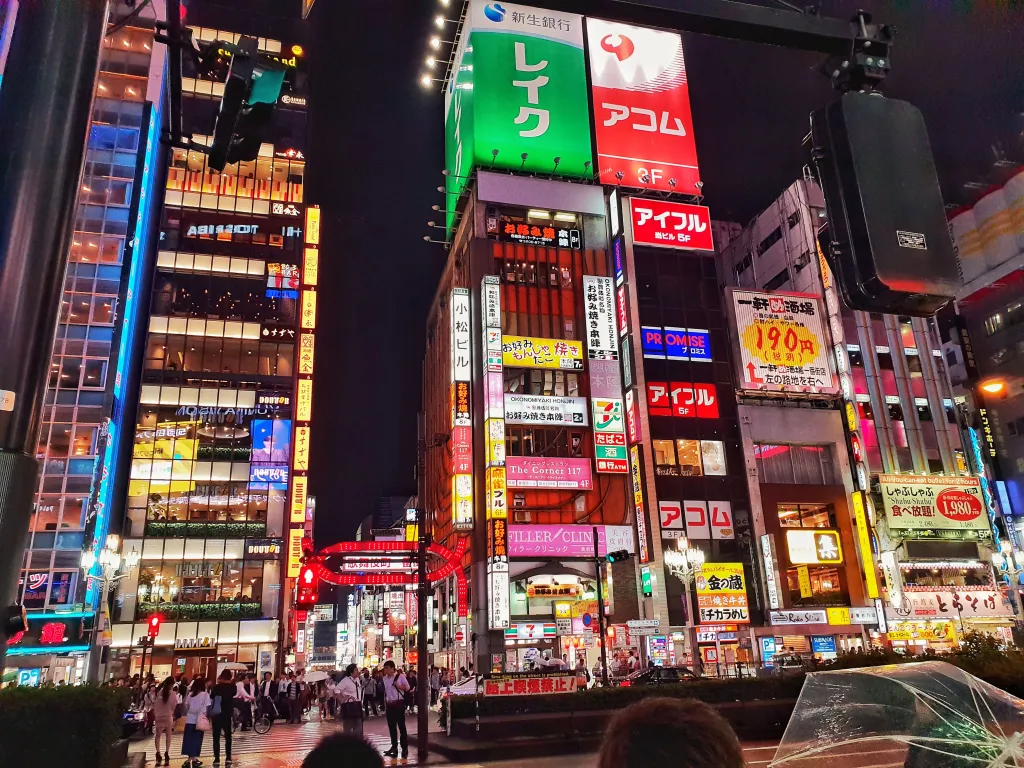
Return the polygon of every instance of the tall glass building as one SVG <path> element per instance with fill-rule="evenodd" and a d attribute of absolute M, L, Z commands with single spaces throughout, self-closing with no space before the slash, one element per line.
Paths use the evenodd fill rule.
<path fill-rule="evenodd" d="M 122 552 L 136 552 L 142 561 L 119 586 L 114 610 L 108 676 L 139 673 L 148 618 L 158 613 L 164 620 L 145 667 L 159 677 L 175 673 L 214 676 L 220 663 L 241 662 L 254 672 L 275 671 L 282 663 L 286 539 L 290 520 L 295 415 L 296 347 L 300 334 L 301 268 L 305 245 L 305 100 L 302 49 L 295 37 L 285 37 L 301 17 L 277 18 L 209 3 L 190 4 L 188 21 L 196 41 L 237 43 L 240 32 L 257 38 L 259 51 L 286 64 L 288 83 L 257 159 L 213 171 L 202 152 L 175 149 L 169 160 L 152 289 L 142 300 L 148 310 L 129 470 L 121 501 L 125 504 Z M 208 143 L 224 84 L 190 69 L 187 61 L 182 82 L 185 129 L 197 143 Z M 283 40 L 261 36 L 273 30 Z"/>
<path fill-rule="evenodd" d="M 29 630 L 8 650 L 8 665 L 28 672 L 27 680 L 49 679 L 75 682 L 83 678 L 99 597 L 99 581 L 81 571 L 82 550 L 97 549 L 106 538 L 116 501 L 113 491 L 113 471 L 127 411 L 124 395 L 132 379 L 132 350 L 137 344 L 138 294 L 145 275 L 157 175 L 165 63 L 164 47 L 153 44 L 154 18 L 150 11 L 120 27 L 114 18 L 104 41 L 96 84 L 86 160 L 43 409 L 37 454 L 41 468 L 18 594 L 29 613 Z"/>

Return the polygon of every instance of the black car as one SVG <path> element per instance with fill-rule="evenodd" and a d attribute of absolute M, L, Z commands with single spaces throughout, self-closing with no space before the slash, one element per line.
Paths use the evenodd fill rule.
<path fill-rule="evenodd" d="M 678 683 L 688 680 L 693 680 L 698 678 L 689 668 L 682 666 L 657 666 L 632 673 L 619 683 L 619 687 L 642 686 L 653 686 Z"/>

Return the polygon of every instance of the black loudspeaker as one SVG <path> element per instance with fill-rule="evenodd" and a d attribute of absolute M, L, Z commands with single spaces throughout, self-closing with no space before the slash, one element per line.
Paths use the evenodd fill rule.
<path fill-rule="evenodd" d="M 848 92 L 838 101 L 811 114 L 811 152 L 825 198 L 832 246 L 826 253 L 848 305 L 853 309 L 924 317 L 932 315 L 954 297 L 961 283 L 945 216 L 944 207 L 923 116 L 913 105 L 876 94 Z"/>

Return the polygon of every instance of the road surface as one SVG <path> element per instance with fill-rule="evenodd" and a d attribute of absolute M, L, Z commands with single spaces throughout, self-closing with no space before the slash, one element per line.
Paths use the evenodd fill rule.
<path fill-rule="evenodd" d="M 322 737 L 340 730 L 340 724 L 330 721 L 321 723 L 315 720 L 298 725 L 275 724 L 269 733 L 262 736 L 252 732 L 236 733 L 233 740 L 234 768 L 300 768 L 303 759 Z M 794 768 L 902 768 L 905 751 L 895 746 L 881 745 L 867 750 L 850 750 L 823 758 L 809 759 L 789 764 Z M 464 768 L 595 768 L 596 756 L 591 754 L 463 764 Z M 777 743 L 753 743 L 743 745 L 747 764 L 752 768 L 766 768 L 774 757 Z M 375 717 L 365 722 L 364 736 L 383 752 L 391 746 L 384 717 Z M 153 765 L 154 751 L 152 738 L 131 742 L 129 752 L 146 752 L 148 767 Z M 212 765 L 212 734 L 206 734 L 201 760 L 207 768 Z M 180 753 L 180 734 L 174 734 L 171 753 L 172 766 L 179 766 L 184 760 Z M 413 747 L 409 760 L 385 758 L 385 766 L 418 766 Z M 427 764 L 441 766 L 450 764 L 439 756 L 432 756 Z M 415 716 L 408 716 L 409 732 L 415 732 Z"/>

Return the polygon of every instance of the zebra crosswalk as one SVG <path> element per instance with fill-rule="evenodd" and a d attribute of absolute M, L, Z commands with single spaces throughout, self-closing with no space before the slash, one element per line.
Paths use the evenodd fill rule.
<path fill-rule="evenodd" d="M 313 720 L 296 725 L 277 722 L 268 733 L 261 735 L 251 731 L 236 731 L 232 736 L 232 755 L 234 768 L 300 768 L 303 759 L 323 737 L 341 731 L 341 722 Z M 364 737 L 382 753 L 390 748 L 391 743 L 382 717 L 366 721 L 364 725 Z M 146 753 L 147 768 L 154 764 L 155 754 L 154 742 L 152 737 L 130 743 L 129 753 Z M 173 733 L 170 754 L 171 766 L 180 766 L 186 759 L 181 753 L 182 733 Z M 213 733 L 208 731 L 204 736 L 200 758 L 205 768 L 210 768 L 213 757 Z M 395 758 L 385 765 L 418 765 L 413 747 L 410 759 Z M 227 760 L 223 736 L 219 747 L 222 764 Z"/>

